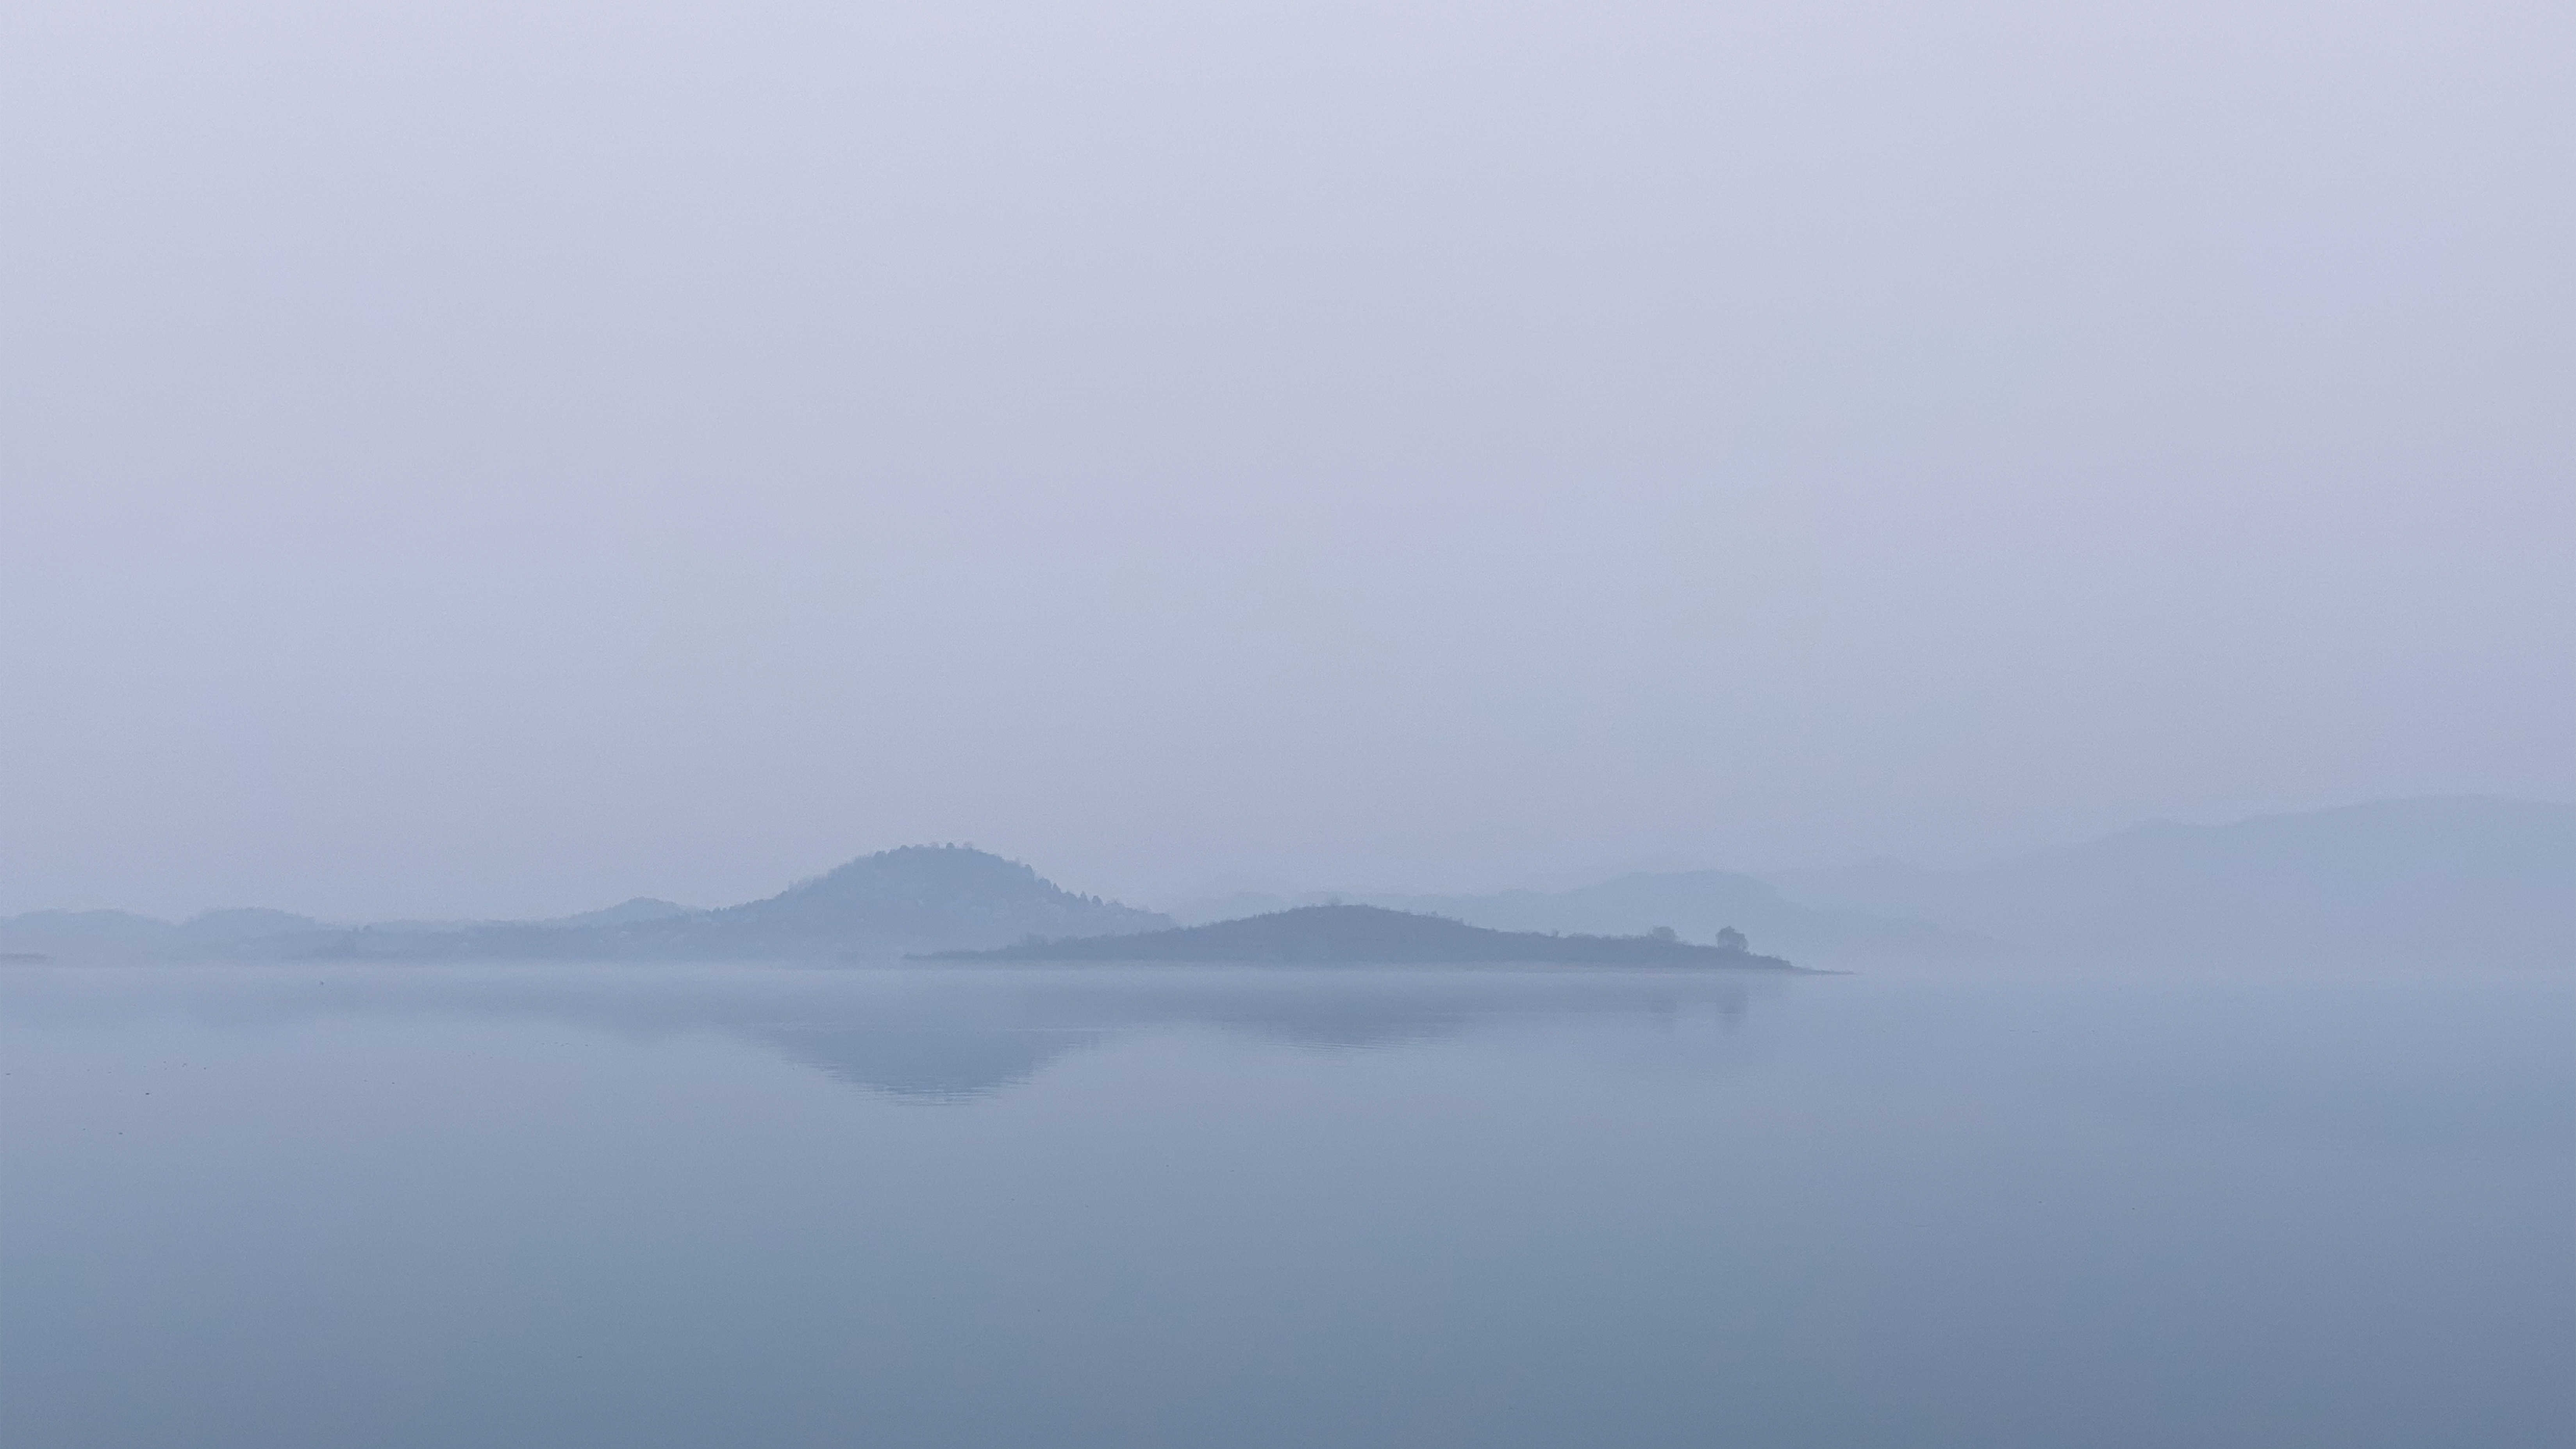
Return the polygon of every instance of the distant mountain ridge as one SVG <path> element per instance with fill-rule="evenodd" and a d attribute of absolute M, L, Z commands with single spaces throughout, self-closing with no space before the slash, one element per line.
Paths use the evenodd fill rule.
<path fill-rule="evenodd" d="M 1969 870 L 1928 870 L 1891 864 L 1770 874 L 1789 894 L 1834 907 L 1901 913 L 1993 937 L 2025 951 L 2090 959 L 2171 958 L 2224 962 L 2576 967 L 2576 806 L 2485 797 L 2436 797 L 2253 817 L 2220 825 L 2145 824 L 2087 843 L 2048 850 Z"/>
<path fill-rule="evenodd" d="M 1498 931 L 1436 916 L 1363 905 L 1310 905 L 1234 920 L 1134 934 L 1030 941 L 997 949 L 927 953 L 929 959 L 1011 961 L 1081 961 L 1306 964 L 1487 964 L 1676 965 L 1785 970 L 1789 962 L 1749 952 L 1738 937 L 1712 945 L 1682 941 L 1674 931 L 1622 936 L 1578 935 Z"/>

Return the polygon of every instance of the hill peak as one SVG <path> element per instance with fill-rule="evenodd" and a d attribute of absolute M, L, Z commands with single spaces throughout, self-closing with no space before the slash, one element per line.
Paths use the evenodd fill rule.
<path fill-rule="evenodd" d="M 1028 865 L 965 845 L 914 845 L 893 848 L 862 856 L 790 886 L 776 896 L 730 908 L 734 911 L 798 910 L 840 904 L 966 900 L 1089 900 L 1057 888 Z"/>
<path fill-rule="evenodd" d="M 898 847 L 859 857 L 770 897 L 708 913 L 706 920 L 719 930 L 739 929 L 767 935 L 955 943 L 1004 940 L 1023 933 L 1081 934 L 1144 930 L 1168 924 L 1168 917 L 1060 889 L 1029 866 L 971 846 L 945 844 Z"/>

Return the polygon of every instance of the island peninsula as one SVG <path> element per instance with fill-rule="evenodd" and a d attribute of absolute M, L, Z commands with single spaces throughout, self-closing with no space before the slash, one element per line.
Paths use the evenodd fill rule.
<path fill-rule="evenodd" d="M 1686 943 L 1668 930 L 1633 936 L 1575 935 L 1491 930 L 1440 917 L 1362 905 L 1330 904 L 1303 907 L 1205 925 L 1125 934 L 1030 940 L 997 949 L 924 953 L 915 959 L 950 961 L 1054 961 L 1403 965 L 1496 964 L 1567 964 L 1621 966 L 1687 966 L 1784 971 L 1795 969 L 1786 960 L 1752 953 L 1732 931 L 1717 944 Z"/>

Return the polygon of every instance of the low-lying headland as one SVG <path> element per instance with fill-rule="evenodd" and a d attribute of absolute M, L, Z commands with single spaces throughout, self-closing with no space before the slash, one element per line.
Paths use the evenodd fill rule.
<path fill-rule="evenodd" d="M 1751 952 L 1738 932 L 1722 932 L 1718 944 L 1687 943 L 1668 929 L 1637 935 L 1568 935 L 1487 929 L 1436 916 L 1362 905 L 1332 904 L 1302 907 L 1205 925 L 1117 935 L 1032 939 L 1000 948 L 922 953 L 914 959 L 945 961 L 1266 963 L 1271 964 L 1555 964 L 1707 967 L 1774 970 L 1795 970 L 1787 961 Z"/>

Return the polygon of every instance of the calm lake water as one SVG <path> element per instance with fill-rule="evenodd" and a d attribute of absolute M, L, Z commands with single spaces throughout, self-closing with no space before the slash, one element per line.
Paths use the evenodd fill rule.
<path fill-rule="evenodd" d="M 2563 1446 L 2576 1441 L 2576 996 L 2566 984 L 2096 984 L 1540 971 L 1161 969 L 385 968 L 15 969 L 0 984 L 0 1444 L 32 1446 L 1048 1446 Z"/>

